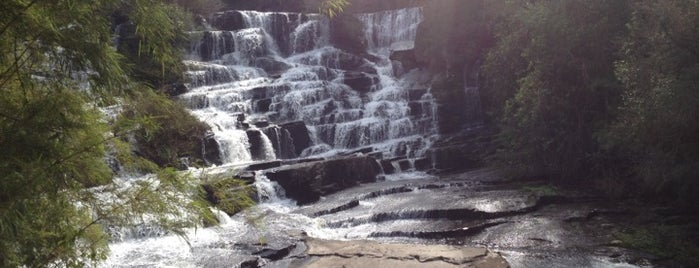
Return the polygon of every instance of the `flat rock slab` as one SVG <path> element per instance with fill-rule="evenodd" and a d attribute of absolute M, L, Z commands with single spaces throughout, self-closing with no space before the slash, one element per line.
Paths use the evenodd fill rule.
<path fill-rule="evenodd" d="M 510 267 L 500 255 L 490 252 L 486 248 L 465 247 L 442 245 L 396 244 L 364 240 L 352 241 L 342 241 L 310 239 L 306 242 L 308 247 L 307 254 L 312 259 L 305 267 L 484 267 L 501 268 Z"/>

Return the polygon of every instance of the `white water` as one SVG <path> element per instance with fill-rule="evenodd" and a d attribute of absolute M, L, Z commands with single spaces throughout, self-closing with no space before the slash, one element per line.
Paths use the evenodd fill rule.
<path fill-rule="evenodd" d="M 396 79 L 392 64 L 387 58 L 392 46 L 412 42 L 415 37 L 415 30 L 422 17 L 421 7 L 401 10 L 357 15 L 365 25 L 371 51 L 381 59 L 374 63 L 329 46 L 329 24 L 327 18 L 312 14 L 258 12 L 254 11 L 239 11 L 248 28 L 235 31 L 212 31 L 205 33 L 201 43 L 193 48 L 193 59 L 200 55 L 208 55 L 209 61 L 186 60 L 190 91 L 180 97 L 196 116 L 211 126 L 221 150 L 221 158 L 224 164 L 235 164 L 274 159 L 279 156 L 290 157 L 297 154 L 279 152 L 280 148 L 294 148 L 278 135 L 266 136 L 277 132 L 260 127 L 262 144 L 253 144 L 249 137 L 248 126 L 260 122 L 278 123 L 301 121 L 307 126 L 312 144 L 304 150 L 303 156 L 373 145 L 387 157 L 405 155 L 406 145 L 415 145 L 407 151 L 420 152 L 429 144 L 422 142 L 405 142 L 406 139 L 427 140 L 423 138 L 436 134 L 434 115 L 424 113 L 436 107 L 432 98 L 420 100 L 424 107 L 422 115 L 411 114 L 406 90 L 418 86 L 411 74 Z M 366 95 L 361 94 L 343 83 L 348 64 L 363 70 L 376 70 L 377 82 Z M 265 148 L 262 155 L 256 155 L 252 150 L 259 147 Z M 265 70 L 278 73 L 273 77 Z M 239 120 L 241 113 L 246 119 Z"/>
<path fill-rule="evenodd" d="M 421 8 L 362 15 L 358 16 L 367 26 L 371 49 L 381 60 L 375 64 L 362 58 L 360 64 L 376 70 L 378 81 L 367 94 L 361 94 L 342 83 L 345 72 L 344 66 L 353 56 L 328 45 L 328 20 L 316 15 L 302 17 L 292 13 L 268 13 L 249 11 L 242 12 L 249 28 L 237 31 L 213 31 L 205 35 L 214 44 L 207 53 L 212 59 L 208 61 L 190 60 L 185 62 L 190 91 L 180 96 L 181 101 L 189 107 L 194 115 L 210 125 L 221 150 L 223 166 L 210 169 L 214 174 L 246 163 L 276 159 L 281 154 L 273 149 L 284 147 L 279 131 L 264 131 L 265 126 L 255 127 L 256 123 L 267 122 L 274 128 L 278 122 L 302 121 L 307 125 L 312 143 L 300 156 L 332 155 L 345 150 L 370 145 L 388 157 L 400 156 L 417 157 L 423 155 L 436 131 L 435 125 L 434 101 L 428 92 L 420 101 L 424 107 L 421 115 L 411 115 L 407 90 L 417 87 L 417 74 L 410 73 L 399 78 L 395 77 L 393 67 L 387 56 L 392 44 L 414 41 L 415 28 L 421 17 Z M 107 261 L 100 267 L 176 267 L 229 266 L 239 262 L 233 243 L 251 243 L 250 238 L 265 233 L 264 229 L 281 232 L 302 230 L 312 237 L 331 239 L 365 238 L 378 227 L 371 225 L 334 229 L 326 228 L 324 220 L 293 213 L 298 208 L 293 200 L 287 199 L 279 185 L 257 173 L 255 184 L 262 204 L 231 217 L 218 212 L 222 225 L 217 227 L 193 229 L 187 232 L 188 241 L 173 235 L 127 240 L 109 245 L 112 251 Z M 262 58 L 287 69 L 273 76 L 258 65 Z M 425 174 L 409 175 L 387 176 L 387 180 L 415 179 Z M 260 132 L 260 144 L 251 142 L 250 130 Z M 192 59 L 200 59 L 202 43 L 194 47 Z M 288 32 L 280 32 L 278 20 L 287 19 Z M 261 156 L 256 156 L 252 148 L 262 148 Z M 259 219 L 263 222 L 261 226 L 250 219 Z M 268 101 L 268 109 L 262 109 L 265 105 L 260 101 Z"/>

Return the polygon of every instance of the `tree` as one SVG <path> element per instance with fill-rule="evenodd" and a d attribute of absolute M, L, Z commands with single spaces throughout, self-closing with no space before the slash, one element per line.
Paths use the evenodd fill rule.
<path fill-rule="evenodd" d="M 43 1 L 7 0 L 0 3 L 0 142 L 0 250 L 0 267 L 41 267 L 56 263 L 77 268 L 106 257 L 108 237 L 104 231 L 107 224 L 126 225 L 143 224 L 143 215 L 149 215 L 150 222 L 176 232 L 197 221 L 196 214 L 191 212 L 201 208 L 196 202 L 179 209 L 182 198 L 193 188 L 192 179 L 168 169 L 157 171 L 157 175 L 131 182 L 129 188 L 119 184 L 110 184 L 113 174 L 104 160 L 107 148 L 124 148 L 116 141 L 131 130 L 115 133 L 111 132 L 99 107 L 140 88 L 133 78 L 125 56 L 114 49 L 110 17 L 115 14 L 124 14 L 135 24 L 135 32 L 139 39 L 139 55 L 160 63 L 161 71 L 167 62 L 178 61 L 177 49 L 172 46 L 182 32 L 183 22 L 166 11 L 177 8 L 163 2 L 140 0 L 117 1 L 99 0 Z"/>
<path fill-rule="evenodd" d="M 696 207 L 694 198 L 699 191 L 699 111 L 699 50 L 696 45 L 699 41 L 699 2 L 692 1 L 668 0 L 670 1 L 642 1 L 635 3 L 633 16 L 629 21 L 629 31 L 622 48 L 622 58 L 616 63 L 616 74 L 625 86 L 621 108 L 617 119 L 604 136 L 609 153 L 621 154 L 626 161 L 624 168 L 631 168 L 631 176 L 642 180 L 640 184 L 646 193 L 668 197 Z"/>
<path fill-rule="evenodd" d="M 516 4 L 522 5 L 512 17 L 514 21 L 501 26 L 497 35 L 499 40 L 495 50 L 491 51 L 486 64 L 488 85 L 495 87 L 483 89 L 491 96 L 495 96 L 495 103 L 507 99 L 502 113 L 501 138 L 504 148 L 501 158 L 510 166 L 520 167 L 518 175 L 548 175 L 567 178 L 582 178 L 587 176 L 593 165 L 593 155 L 600 150 L 595 135 L 609 119 L 620 95 L 620 86 L 614 74 L 614 62 L 617 58 L 615 42 L 623 36 L 629 11 L 626 1 L 613 1 L 599 0 L 589 1 L 567 0 L 563 1 L 533 1 Z M 509 74 L 496 74 L 505 69 Z M 512 63 L 507 59 L 513 56 Z"/>

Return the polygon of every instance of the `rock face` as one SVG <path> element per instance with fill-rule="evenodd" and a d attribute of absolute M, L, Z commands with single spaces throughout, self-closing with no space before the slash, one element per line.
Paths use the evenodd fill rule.
<path fill-rule="evenodd" d="M 480 267 L 505 268 L 509 266 L 505 260 L 498 254 L 490 252 L 484 248 L 473 248 L 443 245 L 390 244 L 364 240 L 356 241 L 336 241 L 309 239 L 307 243 L 308 247 L 307 255 L 313 257 L 306 267 L 428 267 Z"/>
<path fill-rule="evenodd" d="M 402 69 L 406 71 L 419 67 L 419 66 L 415 57 L 415 53 L 413 48 L 408 49 L 400 49 L 392 50 L 390 55 L 390 59 L 396 61 L 400 62 Z"/>
<path fill-rule="evenodd" d="M 342 13 L 330 20 L 330 41 L 334 46 L 338 48 L 354 54 L 361 54 L 366 53 L 367 47 L 367 43 L 363 29 L 364 25 L 357 18 L 346 13 Z"/>
<path fill-rule="evenodd" d="M 379 79 L 377 75 L 368 74 L 368 73 L 352 71 L 349 71 L 344 73 L 343 79 L 343 83 L 349 86 L 354 90 L 361 93 L 365 94 L 371 92 L 375 85 L 379 83 Z"/>
<path fill-rule="evenodd" d="M 280 125 L 283 130 L 287 131 L 289 136 L 293 142 L 293 146 L 296 155 L 300 155 L 303 150 L 307 148 L 311 145 L 311 141 L 309 131 L 306 125 L 301 121 L 294 121 L 296 122 L 291 122 Z"/>
<path fill-rule="evenodd" d="M 434 168 L 442 172 L 450 172 L 474 169 L 483 166 L 483 160 L 495 153 L 495 144 L 493 140 L 496 132 L 493 128 L 481 127 L 451 135 L 443 136 L 440 140 L 436 141 L 430 149 L 428 154 L 433 158 L 435 164 Z"/>
<path fill-rule="evenodd" d="M 377 175 L 381 172 L 381 168 L 374 158 L 363 156 L 342 158 L 285 166 L 266 172 L 266 176 L 272 181 L 275 181 L 283 187 L 287 196 L 297 201 L 299 205 L 309 204 L 316 201 L 322 196 L 363 183 L 374 182 L 377 180 Z"/>
<path fill-rule="evenodd" d="M 204 160 L 210 164 L 221 165 L 222 162 L 219 145 L 214 136 L 213 132 L 208 131 L 202 143 L 202 152 Z"/>

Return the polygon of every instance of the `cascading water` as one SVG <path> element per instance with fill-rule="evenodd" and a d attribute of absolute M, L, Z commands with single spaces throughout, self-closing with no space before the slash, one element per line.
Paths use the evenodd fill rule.
<path fill-rule="evenodd" d="M 240 165 L 252 162 L 336 154 L 344 151 L 367 147 L 387 158 L 420 158 L 429 144 L 430 137 L 436 134 L 434 101 L 425 85 L 418 82 L 421 73 L 416 71 L 397 76 L 389 56 L 392 46 L 398 43 L 403 47 L 414 40 L 416 26 L 421 19 L 421 8 L 414 8 L 356 16 L 365 24 L 370 45 L 371 60 L 337 49 L 329 44 L 329 20 L 323 16 L 292 13 L 270 13 L 250 11 L 230 11 L 214 14 L 210 24 L 220 30 L 192 33 L 201 40 L 194 45 L 186 65 L 189 91 L 179 97 L 195 116 L 210 125 L 219 148 L 223 165 Z M 302 230 L 310 236 L 331 239 L 345 239 L 349 237 L 368 237 L 370 230 L 351 229 L 352 234 L 327 227 L 325 221 L 293 212 L 300 208 L 293 201 L 286 199 L 280 186 L 257 172 L 255 186 L 261 205 L 225 220 L 220 228 L 209 228 L 190 234 L 190 243 L 171 236 L 122 241 L 112 246 L 112 253 L 105 267 L 134 266 L 166 266 L 191 267 L 205 264 L 212 267 L 226 266 L 243 261 L 220 256 L 234 256 L 233 243 L 257 243 L 259 229 Z M 270 219 L 262 228 L 250 222 L 261 214 Z"/>
<path fill-rule="evenodd" d="M 388 56 L 392 45 L 409 43 L 414 40 L 416 27 L 422 18 L 421 7 L 356 16 L 365 24 L 371 52 L 377 56 L 371 61 L 335 48 L 329 45 L 329 23 L 326 17 L 311 14 L 244 11 L 230 11 L 217 13 L 213 16 L 212 25 L 223 30 L 198 33 L 202 40 L 193 48 L 191 59 L 187 61 L 190 91 L 180 97 L 193 113 L 212 127 L 219 145 L 223 162 L 233 164 L 282 158 L 286 159 L 369 146 L 384 153 L 385 157 L 418 157 L 426 146 L 427 137 L 434 134 L 432 108 L 434 104 L 427 91 L 416 96 L 409 92 L 413 79 L 409 74 L 397 79 Z"/>

